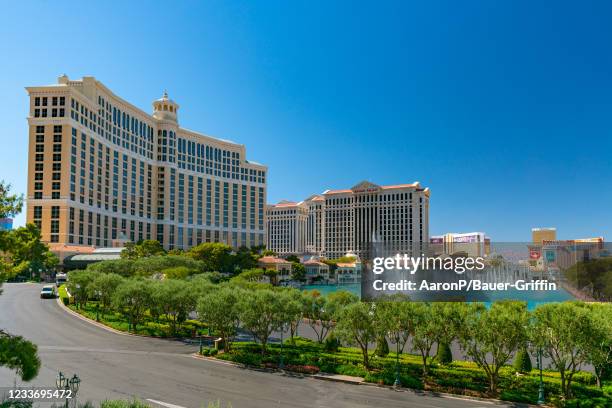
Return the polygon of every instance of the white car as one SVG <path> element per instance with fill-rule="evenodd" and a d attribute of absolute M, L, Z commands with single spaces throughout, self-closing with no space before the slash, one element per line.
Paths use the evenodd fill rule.
<path fill-rule="evenodd" d="M 55 298 L 56 296 L 55 286 L 53 285 L 45 285 L 41 290 L 40 294 L 40 298 Z"/>

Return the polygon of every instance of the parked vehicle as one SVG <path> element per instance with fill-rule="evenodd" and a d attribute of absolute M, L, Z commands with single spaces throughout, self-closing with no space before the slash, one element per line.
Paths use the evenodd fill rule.
<path fill-rule="evenodd" d="M 56 293 L 55 286 L 53 285 L 46 285 L 41 289 L 40 296 L 41 299 L 46 298 L 54 298 L 56 297 Z"/>
<path fill-rule="evenodd" d="M 67 274 L 63 273 L 58 273 L 56 276 L 56 286 L 58 287 L 67 282 Z"/>

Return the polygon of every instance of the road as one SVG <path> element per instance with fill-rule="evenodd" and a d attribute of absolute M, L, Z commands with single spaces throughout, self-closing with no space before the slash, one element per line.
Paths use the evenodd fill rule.
<path fill-rule="evenodd" d="M 195 359 L 191 355 L 198 347 L 178 341 L 146 338 L 115 334 L 66 313 L 54 300 L 43 300 L 38 297 L 41 284 L 4 284 L 4 292 L 0 297 L 0 327 L 14 334 L 21 335 L 38 345 L 42 366 L 38 377 L 26 385 L 54 387 L 58 370 L 67 375 L 78 374 L 82 381 L 78 396 L 80 401 L 88 400 L 98 402 L 107 399 L 140 399 L 154 406 L 164 406 L 150 401 L 163 402 L 170 408 L 174 406 L 199 408 L 211 401 L 221 400 L 223 408 L 229 402 L 233 408 L 312 407 L 395 407 L 444 408 L 491 407 L 494 403 L 416 394 L 410 391 L 400 392 L 380 387 L 345 384 L 239 368 L 222 363 Z M 14 385 L 16 373 L 0 367 L 0 387 Z"/>

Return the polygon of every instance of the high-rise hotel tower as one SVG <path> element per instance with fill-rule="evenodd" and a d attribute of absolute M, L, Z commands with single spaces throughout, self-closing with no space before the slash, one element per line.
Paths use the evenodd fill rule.
<path fill-rule="evenodd" d="M 120 98 L 92 76 L 72 81 L 66 75 L 59 77 L 57 85 L 27 87 L 30 98 L 27 221 L 39 225 L 44 241 L 50 243 L 107 247 L 128 240 L 157 239 L 166 248 L 188 248 L 202 242 L 225 242 L 235 247 L 264 244 L 264 227 L 267 167 L 247 160 L 245 146 L 178 127 L 178 106 L 165 92 L 163 97 L 153 102 L 153 115 L 149 114 Z"/>
<path fill-rule="evenodd" d="M 267 247 L 281 255 L 309 253 L 331 259 L 341 257 L 348 253 L 362 257 L 366 255 L 372 242 L 382 243 L 387 250 L 418 255 L 425 250 L 429 241 L 429 188 L 424 188 L 418 183 L 384 186 L 364 181 L 349 189 L 329 190 L 300 202 L 284 202 L 267 206 Z"/>

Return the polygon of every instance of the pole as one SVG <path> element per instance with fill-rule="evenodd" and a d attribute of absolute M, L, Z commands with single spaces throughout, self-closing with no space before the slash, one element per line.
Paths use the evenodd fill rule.
<path fill-rule="evenodd" d="M 539 380 L 538 399 L 537 404 L 540 405 L 545 403 L 544 388 L 543 379 L 542 368 L 543 370 L 542 364 L 543 366 L 542 359 L 542 350 L 541 345 L 538 350 L 538 358 L 539 374 L 540 378 Z"/>
<path fill-rule="evenodd" d="M 199 340 L 199 351 L 200 355 L 202 355 L 203 349 L 202 335 L 200 335 Z"/>
<path fill-rule="evenodd" d="M 281 333 L 281 342 L 280 355 L 280 359 L 279 368 L 282 369 L 284 368 L 283 353 L 283 337 L 284 325 L 281 325 L 281 329 L 280 327 Z"/>
<path fill-rule="evenodd" d="M 400 375 L 399 355 L 400 352 L 399 347 L 399 339 L 396 343 L 396 375 L 395 379 L 394 384 L 393 384 L 396 388 L 401 386 Z"/>

